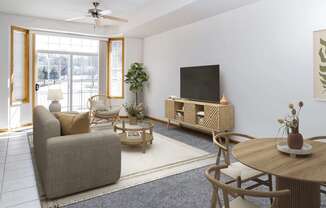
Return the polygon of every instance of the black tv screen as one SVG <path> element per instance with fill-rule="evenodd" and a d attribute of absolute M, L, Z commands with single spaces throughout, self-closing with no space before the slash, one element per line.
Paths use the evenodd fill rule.
<path fill-rule="evenodd" d="M 208 66 L 202 66 L 184 67 L 180 68 L 180 94 L 181 98 L 189 99 L 193 100 L 213 102 L 218 102 L 220 98 L 219 81 L 219 65 L 210 65 Z"/>

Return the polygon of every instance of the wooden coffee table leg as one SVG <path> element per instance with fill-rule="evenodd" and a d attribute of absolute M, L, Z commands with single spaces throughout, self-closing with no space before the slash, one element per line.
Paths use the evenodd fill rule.
<path fill-rule="evenodd" d="M 146 151 L 146 144 L 147 146 L 146 137 L 146 132 L 144 129 L 142 132 L 143 147 L 143 153 L 147 152 Z"/>
<path fill-rule="evenodd" d="M 151 139 L 150 144 L 154 143 L 153 142 L 153 138 L 154 140 L 153 135 L 153 128 L 150 128 L 150 133 Z"/>
<path fill-rule="evenodd" d="M 320 206 L 320 184 L 303 181 L 294 180 L 280 177 L 276 177 L 276 188 L 277 190 L 288 189 L 291 191 L 291 195 L 288 197 L 281 197 L 279 200 L 279 208 L 319 208 Z"/>

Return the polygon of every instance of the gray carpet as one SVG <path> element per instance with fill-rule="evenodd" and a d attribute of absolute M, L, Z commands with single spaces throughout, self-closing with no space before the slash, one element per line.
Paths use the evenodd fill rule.
<path fill-rule="evenodd" d="M 102 196 L 72 205 L 66 206 L 68 208 L 201 208 L 210 207 L 210 203 L 211 187 L 204 175 L 205 167 L 180 174 L 168 177 L 152 182 L 140 185 Z M 209 152 L 215 152 L 216 150 L 211 141 L 211 136 L 179 128 L 171 128 L 167 130 L 164 124 L 156 124 L 154 131 L 161 134 Z M 269 200 L 263 200 L 254 198 L 256 199 L 249 199 L 266 208 L 269 204 Z M 321 200 L 326 201 L 324 195 Z"/>

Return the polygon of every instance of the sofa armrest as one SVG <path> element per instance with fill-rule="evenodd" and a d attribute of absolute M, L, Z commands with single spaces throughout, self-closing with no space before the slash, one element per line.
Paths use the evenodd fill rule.
<path fill-rule="evenodd" d="M 47 140 L 47 149 L 46 162 L 47 168 L 44 184 L 47 197 L 53 198 L 108 184 L 116 182 L 119 179 L 121 171 L 121 149 L 119 136 L 111 131 L 102 131 L 98 132 L 95 132 L 83 134 L 54 137 Z"/>
<path fill-rule="evenodd" d="M 46 169 L 46 163 L 45 159 L 46 155 L 46 141 L 48 138 L 60 136 L 61 133 L 60 124 L 53 114 L 48 111 L 44 106 L 36 106 L 33 110 L 33 140 L 34 152 L 37 165 L 39 171 L 41 176 L 41 180 L 43 180 L 43 175 L 45 175 Z"/>

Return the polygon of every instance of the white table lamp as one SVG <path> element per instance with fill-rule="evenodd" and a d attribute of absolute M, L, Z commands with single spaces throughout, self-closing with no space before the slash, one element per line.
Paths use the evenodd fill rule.
<path fill-rule="evenodd" d="M 61 103 L 60 105 L 59 100 L 63 99 L 63 93 L 61 89 L 49 89 L 48 92 L 48 100 L 50 100 L 52 101 L 49 107 L 49 111 L 52 112 L 61 112 Z"/>

